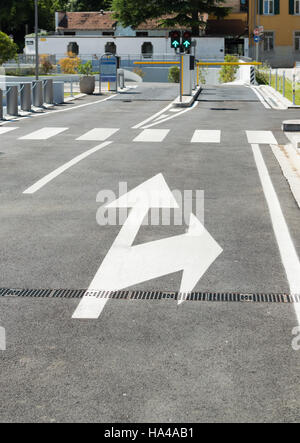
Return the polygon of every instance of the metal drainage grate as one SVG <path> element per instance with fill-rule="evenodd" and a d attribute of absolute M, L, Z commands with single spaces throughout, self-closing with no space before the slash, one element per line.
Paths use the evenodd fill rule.
<path fill-rule="evenodd" d="M 300 303 L 300 295 L 293 295 L 282 293 L 236 293 L 204 292 L 196 292 L 185 294 L 177 292 L 143 291 L 89 291 L 86 289 L 26 289 L 0 288 L 0 297 L 37 298 L 81 298 L 85 296 L 108 299 L 133 300 L 182 300 L 198 302 L 235 302 L 258 303 L 283 303 L 287 304 L 294 303 Z"/>

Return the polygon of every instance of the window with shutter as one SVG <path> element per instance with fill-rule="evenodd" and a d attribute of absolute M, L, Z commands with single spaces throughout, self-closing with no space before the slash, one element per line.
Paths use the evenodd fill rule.
<path fill-rule="evenodd" d="M 293 15 L 295 10 L 295 0 L 289 0 L 289 14 Z"/>
<path fill-rule="evenodd" d="M 275 13 L 275 8 L 277 8 L 276 10 L 278 10 L 278 8 L 277 0 L 263 0 L 263 15 L 272 15 Z"/>

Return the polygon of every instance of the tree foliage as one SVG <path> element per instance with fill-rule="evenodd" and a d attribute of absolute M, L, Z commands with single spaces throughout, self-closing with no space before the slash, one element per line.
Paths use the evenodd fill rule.
<path fill-rule="evenodd" d="M 0 15 L 0 30 L 10 35 L 13 35 L 15 41 L 19 46 L 20 49 L 24 44 L 24 36 L 26 32 L 30 33 L 34 31 L 34 0 L 1 0 Z M 98 11 L 101 9 L 106 9 L 110 7 L 111 0 L 38 0 L 39 14 L 39 29 L 44 29 L 48 31 L 55 31 L 55 11 Z"/>
<path fill-rule="evenodd" d="M 17 53 L 17 46 L 10 37 L 6 34 L 0 31 L 0 65 L 1 65 L 7 61 L 16 57 Z"/>
<path fill-rule="evenodd" d="M 183 26 L 192 30 L 194 36 L 199 35 L 199 28 L 205 25 L 201 18 L 205 13 L 212 14 L 219 18 L 226 16 L 231 9 L 225 7 L 226 0 L 150 0 L 146 2 L 143 0 L 113 0 L 112 4 L 112 8 L 115 13 L 115 18 L 121 22 L 123 26 L 137 26 L 149 19 L 154 18 L 159 18 L 163 15 L 171 15 L 171 18 L 166 18 L 161 20 L 161 27 L 169 27 Z"/>
<path fill-rule="evenodd" d="M 224 83 L 232 82 L 236 79 L 236 75 L 239 69 L 239 66 L 235 65 L 223 65 L 221 69 L 220 68 L 219 79 L 221 83 Z M 233 62 L 237 63 L 238 62 L 238 58 L 236 56 L 232 55 L 226 55 L 224 61 L 227 62 Z"/>

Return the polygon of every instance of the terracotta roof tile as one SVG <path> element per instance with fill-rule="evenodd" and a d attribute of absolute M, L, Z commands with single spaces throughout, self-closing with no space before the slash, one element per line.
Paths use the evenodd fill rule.
<path fill-rule="evenodd" d="M 112 12 L 105 12 L 103 15 L 99 12 L 68 12 L 64 13 L 61 13 L 58 29 L 95 30 L 113 30 L 117 21 L 112 17 Z"/>

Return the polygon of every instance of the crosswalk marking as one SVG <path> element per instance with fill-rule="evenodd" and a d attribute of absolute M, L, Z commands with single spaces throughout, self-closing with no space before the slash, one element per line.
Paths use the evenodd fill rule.
<path fill-rule="evenodd" d="M 196 130 L 192 138 L 191 143 L 220 143 L 221 139 L 221 131 L 219 130 Z"/>
<path fill-rule="evenodd" d="M 273 131 L 246 131 L 248 142 L 248 143 L 253 144 L 278 144 L 272 132 Z"/>
<path fill-rule="evenodd" d="M 240 129 L 241 142 L 244 143 L 245 135 L 249 144 L 271 144 L 278 145 L 277 141 L 272 131 L 254 130 L 248 130 L 244 131 Z M 190 143 L 205 143 L 220 144 L 222 139 L 222 131 L 218 130 L 196 129 L 193 134 Z M 142 130 L 139 135 L 134 138 L 132 142 L 151 142 L 156 143 L 163 142 L 170 132 L 170 129 L 151 129 L 147 128 Z M 79 141 L 105 141 L 114 134 L 120 130 L 120 128 L 94 128 L 75 139 Z M 69 129 L 65 127 L 45 127 L 18 138 L 20 140 L 47 140 Z M 21 129 L 18 127 L 0 127 L 0 136 L 16 129 Z M 164 117 L 164 115 L 158 117 L 158 119 Z"/>
<path fill-rule="evenodd" d="M 19 128 L 15 127 L 0 127 L 0 135 L 14 130 Z"/>
<path fill-rule="evenodd" d="M 90 141 L 104 141 L 110 137 L 118 131 L 119 131 L 119 128 L 94 128 L 78 138 L 75 140 Z"/>
<path fill-rule="evenodd" d="M 160 129 L 147 129 L 143 131 L 132 141 L 137 142 L 162 142 L 168 134 L 170 130 Z"/>
<path fill-rule="evenodd" d="M 70 128 L 62 127 L 46 127 L 39 130 L 33 132 L 25 136 L 19 138 L 19 140 L 46 140 L 59 134 L 69 129 Z"/>

